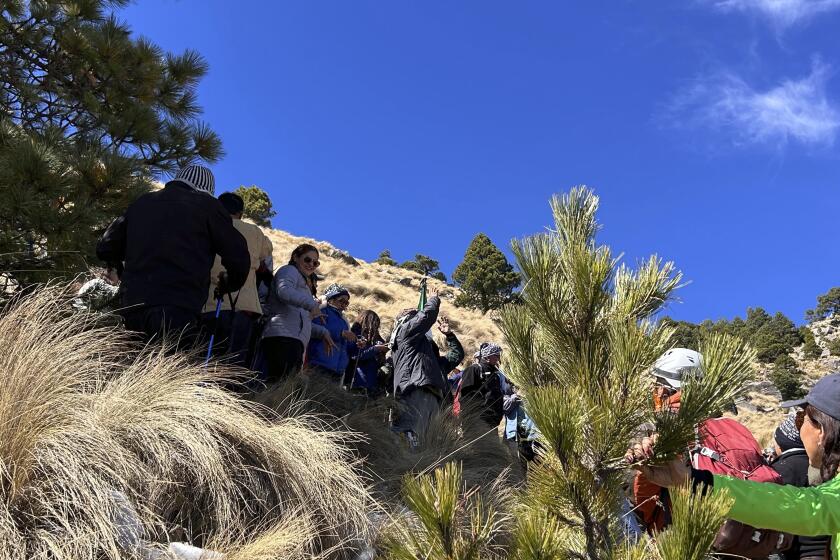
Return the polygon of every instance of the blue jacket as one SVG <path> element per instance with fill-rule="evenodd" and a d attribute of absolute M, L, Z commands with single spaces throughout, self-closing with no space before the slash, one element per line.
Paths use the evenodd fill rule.
<path fill-rule="evenodd" d="M 342 331 L 349 330 L 349 325 L 340 312 L 328 304 L 322 311 L 324 317 L 313 320 L 313 326 L 319 326 L 327 330 L 336 346 L 330 355 L 326 354 L 322 340 L 313 338 L 309 343 L 307 353 L 307 364 L 313 366 L 319 366 L 332 371 L 339 375 L 343 375 L 349 361 L 348 354 L 348 345 L 341 335 Z"/>
<path fill-rule="evenodd" d="M 380 367 L 384 362 L 384 353 L 376 351 L 375 346 L 386 343 L 381 338 L 367 343 L 365 347 L 360 349 L 357 345 L 348 343 L 349 358 L 351 363 L 356 366 L 352 384 L 353 388 L 367 389 L 369 393 L 376 393 L 379 388 L 379 376 L 378 372 Z M 357 336 L 361 334 L 361 326 L 355 325 L 352 330 Z"/>

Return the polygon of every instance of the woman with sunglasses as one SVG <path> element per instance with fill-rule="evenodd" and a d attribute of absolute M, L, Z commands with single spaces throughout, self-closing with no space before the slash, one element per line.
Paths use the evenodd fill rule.
<path fill-rule="evenodd" d="M 804 399 L 782 403 L 782 408 L 797 407 L 796 424 L 818 486 L 804 488 L 752 482 L 713 474 L 707 471 L 693 469 L 680 459 L 658 468 L 641 463 L 636 467 L 650 480 L 662 486 L 669 487 L 691 483 L 695 490 L 716 492 L 725 489 L 734 500 L 729 518 L 755 527 L 806 536 L 832 535 L 831 550 L 833 559 L 840 560 L 840 479 L 837 475 L 840 464 L 840 373 L 834 373 L 821 379 Z M 642 461 L 653 454 L 654 438 L 647 438 L 633 448 L 633 462 Z"/>
<path fill-rule="evenodd" d="M 268 299 L 269 318 L 262 335 L 261 347 L 267 366 L 266 383 L 272 384 L 300 371 L 303 362 L 304 350 L 312 337 L 324 340 L 325 346 L 330 349 L 334 344 L 327 330 L 322 326 L 313 323 L 313 319 L 321 316 L 321 302 L 316 297 L 315 272 L 320 265 L 318 249 L 311 244 L 302 244 L 293 251 L 288 265 L 279 268 L 274 276 Z"/>

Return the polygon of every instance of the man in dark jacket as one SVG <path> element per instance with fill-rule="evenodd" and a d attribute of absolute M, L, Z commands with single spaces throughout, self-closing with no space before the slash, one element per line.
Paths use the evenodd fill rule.
<path fill-rule="evenodd" d="M 802 487 L 810 486 L 808 474 L 809 461 L 798 430 L 795 423 L 795 412 L 792 412 L 777 428 L 774 434 L 775 446 L 775 457 L 770 465 L 781 475 L 784 484 Z M 830 537 L 826 536 L 810 537 L 799 536 L 794 539 L 793 546 L 781 556 L 786 560 L 825 560 Z"/>
<path fill-rule="evenodd" d="M 250 268 L 250 258 L 245 238 L 233 227 L 232 218 L 219 201 L 213 197 L 214 179 L 209 169 L 194 164 L 183 169 L 161 190 L 143 195 L 109 226 L 97 245 L 97 256 L 110 264 L 123 266 L 120 290 L 126 329 L 144 334 L 146 340 L 161 336 L 166 332 L 181 333 L 178 346 L 187 347 L 194 343 L 199 317 L 208 294 L 211 268 L 217 253 L 226 271 L 220 282 L 220 292 L 225 293 L 239 289 L 246 279 Z"/>
<path fill-rule="evenodd" d="M 504 414 L 503 406 L 504 394 L 498 365 L 501 355 L 501 347 L 492 343 L 483 343 L 480 348 L 477 362 L 464 369 L 459 386 L 459 401 L 462 406 L 476 406 L 480 409 L 479 417 L 491 427 L 498 427 Z"/>
<path fill-rule="evenodd" d="M 439 352 L 429 333 L 437 319 L 441 301 L 434 291 L 422 311 L 405 310 L 397 317 L 392 337 L 392 355 L 394 367 L 394 396 L 406 407 L 392 429 L 406 434 L 412 446 L 416 446 L 434 414 L 438 412 L 442 401 L 449 391 L 445 376 L 441 369 Z"/>

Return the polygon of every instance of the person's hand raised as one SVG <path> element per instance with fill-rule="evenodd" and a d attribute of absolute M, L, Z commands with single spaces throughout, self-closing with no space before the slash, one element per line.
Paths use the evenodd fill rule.
<path fill-rule="evenodd" d="M 447 335 L 451 333 L 451 329 L 448 318 L 444 316 L 437 321 L 438 325 L 438 329 L 442 334 Z"/>
<path fill-rule="evenodd" d="M 641 473 L 648 480 L 656 485 L 668 488 L 687 484 L 691 475 L 691 469 L 684 457 L 678 457 L 663 465 L 657 466 L 649 465 L 645 463 L 653 457 L 657 434 L 644 438 L 630 447 L 626 452 L 625 459 L 630 466 Z"/>

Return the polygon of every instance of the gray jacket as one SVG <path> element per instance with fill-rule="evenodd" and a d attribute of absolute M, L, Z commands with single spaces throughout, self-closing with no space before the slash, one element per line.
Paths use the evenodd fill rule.
<path fill-rule="evenodd" d="M 327 332 L 324 327 L 314 324 L 310 316 L 310 312 L 320 306 L 318 300 L 313 297 L 303 275 L 294 265 L 287 265 L 278 269 L 274 276 L 268 299 L 268 320 L 262 334 L 262 338 L 275 337 L 285 337 L 297 339 L 306 347 L 311 337 L 322 339 Z"/>
<path fill-rule="evenodd" d="M 392 352 L 394 367 L 394 391 L 396 395 L 407 392 L 416 388 L 424 387 L 443 397 L 449 392 L 449 387 L 439 363 L 439 355 L 437 347 L 426 335 L 436 322 L 439 313 L 440 299 L 435 297 L 428 301 L 423 310 L 418 312 L 397 327 Z"/>

